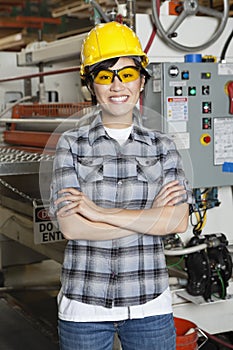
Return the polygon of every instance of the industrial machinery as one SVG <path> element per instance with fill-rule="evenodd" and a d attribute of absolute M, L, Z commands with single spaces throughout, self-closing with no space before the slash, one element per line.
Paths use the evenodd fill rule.
<path fill-rule="evenodd" d="M 232 142 L 233 128 L 233 65 L 225 63 L 193 62 L 173 62 L 169 63 L 152 63 L 149 68 L 151 70 L 152 78 L 146 87 L 144 104 L 145 106 L 144 118 L 144 123 L 150 127 L 162 130 L 170 135 L 176 143 L 183 157 L 186 168 L 186 173 L 191 183 L 193 188 L 233 185 L 232 171 L 233 157 L 233 146 Z M 157 117 L 152 118 L 153 111 L 157 111 Z"/>
<path fill-rule="evenodd" d="M 230 44 L 229 35 L 232 30 L 233 19 L 228 17 L 229 1 L 223 0 L 223 12 L 203 7 L 196 1 L 184 0 L 181 16 L 169 14 L 170 1 L 165 1 L 158 12 L 157 2 L 152 1 L 152 15 L 128 13 L 124 19 L 124 13 L 116 14 L 118 19 L 135 28 L 150 59 L 149 69 L 151 76 L 139 105 L 143 113 L 143 122 L 145 126 L 168 133 L 175 142 L 182 156 L 186 173 L 194 192 L 196 203 L 190 216 L 190 224 L 186 233 L 165 245 L 165 253 L 168 259 L 168 267 L 171 274 L 171 285 L 175 316 L 188 318 L 210 333 L 218 333 L 232 330 L 233 316 L 231 311 L 233 306 L 232 257 L 233 234 L 231 225 L 233 201 L 232 197 L 233 131 L 233 49 L 229 45 L 224 47 L 224 42 Z M 46 202 L 48 195 L 53 153 L 59 133 L 69 127 L 91 108 L 87 97 L 82 92 L 82 87 L 78 76 L 79 62 L 78 57 L 84 33 L 48 44 L 31 46 L 19 53 L 7 54 L 17 56 L 17 67 L 10 67 L 11 77 L 0 76 L 0 92 L 5 98 L 5 105 L 1 107 L 0 119 L 2 146 L 0 150 L 0 214 L 1 220 L 0 231 L 4 239 L 20 243 L 39 255 L 30 258 L 35 259 L 51 258 L 61 262 L 64 248 L 64 239 L 48 216 Z M 221 325 L 212 322 L 217 313 L 221 319 Z M 132 1 L 127 1 L 128 8 L 133 8 Z M 103 21 L 111 20 L 105 13 Z M 11 78 L 14 70 L 18 76 Z M 193 36 L 194 26 L 197 38 Z M 200 11 L 206 16 L 198 16 Z"/>
<path fill-rule="evenodd" d="M 45 210 L 42 221 L 41 197 L 39 183 L 40 166 L 42 162 L 47 165 L 47 170 L 51 170 L 54 151 L 59 134 L 53 132 L 61 122 L 65 120 L 64 127 L 71 127 L 69 117 L 78 118 L 87 111 L 90 102 L 84 100 L 80 92 L 81 88 L 77 67 L 73 68 L 74 63 L 72 59 L 67 63 L 60 63 L 50 64 L 44 68 L 44 75 L 51 75 L 46 82 L 46 89 L 44 89 L 45 84 L 41 80 L 41 73 L 37 69 L 37 65 L 30 67 L 23 67 L 15 66 L 16 58 L 16 53 L 8 53 L 2 52 L 0 56 L 0 62 L 9 62 L 9 67 L 5 67 L 5 72 L 1 72 L 2 83 L 0 87 L 1 103 L 1 130 L 0 165 L 1 235 L 1 258 L 0 267 L 37 261 L 49 258 L 62 262 L 64 243 L 61 233 L 47 238 L 45 232 L 34 234 L 38 227 L 42 227 L 41 223 L 45 221 Z M 51 149 L 43 154 L 45 146 L 52 133 L 53 144 L 50 144 Z M 41 222 L 33 221 L 33 213 L 39 213 L 36 217 L 41 218 Z M 56 242 L 52 245 L 40 245 L 40 241 L 47 242 Z M 49 178 L 46 178 L 47 188 L 47 196 L 49 192 Z M 0 276 L 0 283 L 4 283 L 3 272 Z M 9 75 L 8 79 L 5 74 Z"/>
<path fill-rule="evenodd" d="M 232 27 L 231 18 L 227 21 L 225 29 L 221 35 L 222 41 L 211 42 L 212 31 L 210 27 L 217 29 L 218 26 L 213 18 L 205 19 L 205 23 L 197 16 L 187 19 L 181 24 L 178 19 L 167 18 L 163 12 L 164 8 L 160 8 L 160 21 L 164 26 L 166 40 L 160 39 L 164 36 L 157 25 L 158 36 L 154 26 L 142 15 L 136 18 L 136 24 L 141 38 L 145 43 L 151 63 L 149 67 L 152 78 L 148 81 L 142 103 L 143 121 L 148 128 L 160 130 L 169 134 L 176 144 L 182 156 L 185 171 L 193 189 L 196 203 L 190 216 L 190 224 L 186 234 L 165 241 L 165 249 L 170 273 L 179 276 L 179 282 L 172 286 L 173 296 L 174 313 L 179 317 L 191 319 L 203 328 L 217 334 L 223 330 L 214 320 L 214 315 L 218 314 L 224 324 L 225 331 L 232 328 L 227 326 L 229 314 L 227 310 L 232 307 L 232 243 L 233 239 L 231 223 L 232 203 L 232 187 L 233 183 L 232 170 L 233 153 L 232 112 L 233 53 L 229 44 L 232 33 Z M 152 34 L 148 41 L 140 26 L 140 21 L 143 21 L 143 28 Z M 183 41 L 184 46 L 180 53 L 176 42 Z M 194 28 L 199 38 L 199 43 L 193 34 Z M 176 36 L 171 36 L 167 42 L 168 37 L 174 29 Z M 218 245 L 211 248 L 213 241 Z M 205 45 L 209 40 L 209 46 Z"/>
<path fill-rule="evenodd" d="M 55 132 L 57 126 L 63 122 L 65 129 L 65 125 L 69 124 L 68 117 L 74 118 L 74 116 L 80 117 L 83 113 L 87 112 L 87 108 L 92 104 L 89 102 L 81 102 L 77 103 L 46 103 L 23 104 L 17 105 L 12 108 L 12 122 L 8 128 L 3 132 L 4 142 L 11 145 L 23 147 L 31 147 L 32 151 L 38 151 L 42 153 L 52 133 L 52 141 L 50 138 L 50 144 L 51 152 L 55 149 L 59 134 Z M 62 132 L 61 128 L 60 132 Z"/>
<path fill-rule="evenodd" d="M 152 2 L 152 11 L 154 23 L 158 31 L 158 33 L 170 47 L 183 51 L 192 52 L 196 52 L 204 49 L 208 47 L 218 39 L 222 33 L 225 28 L 228 19 L 229 9 L 229 0 L 223 0 L 223 10 L 224 11 L 220 12 L 215 9 L 207 7 L 202 5 L 202 2 L 196 0 L 188 1 L 190 0 L 185 0 L 179 3 L 172 0 L 169 5 L 174 5 L 174 10 L 173 14 L 178 15 L 176 19 L 172 21 L 171 25 L 167 27 L 164 27 L 160 19 L 158 7 L 158 3 L 155 1 Z M 210 38 L 205 42 L 195 46 L 191 45 L 184 45 L 173 38 L 177 38 L 177 30 L 182 24 L 186 20 L 197 15 L 203 14 L 206 16 L 210 16 L 218 20 L 218 24 L 216 30 L 212 34 Z"/>
<path fill-rule="evenodd" d="M 188 242 L 187 247 L 197 246 L 205 243 L 208 247 L 204 250 L 199 251 L 187 255 L 186 260 L 186 267 L 188 275 L 187 291 L 192 295 L 197 296 L 202 295 L 206 301 L 210 301 L 213 295 L 217 295 L 217 297 L 223 299 L 226 297 L 227 293 L 228 282 L 232 274 L 232 261 L 231 256 L 227 248 L 228 243 L 224 234 L 208 234 L 210 235 L 199 236 L 195 236 Z"/>

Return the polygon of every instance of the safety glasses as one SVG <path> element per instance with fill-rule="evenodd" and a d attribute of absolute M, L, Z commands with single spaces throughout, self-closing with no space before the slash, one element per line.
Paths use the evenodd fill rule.
<path fill-rule="evenodd" d="M 108 85 L 112 83 L 115 77 L 119 77 L 117 78 L 123 83 L 128 83 L 134 81 L 138 79 L 140 75 L 140 68 L 133 66 L 128 66 L 122 68 L 118 70 L 102 69 L 92 73 L 91 75 L 93 78 L 94 83 L 102 85 Z"/>

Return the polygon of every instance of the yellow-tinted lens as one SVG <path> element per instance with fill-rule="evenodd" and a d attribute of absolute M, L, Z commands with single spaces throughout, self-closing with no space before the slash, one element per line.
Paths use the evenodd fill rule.
<path fill-rule="evenodd" d="M 94 82 L 97 84 L 106 85 L 111 84 L 113 78 L 114 72 L 109 70 L 102 70 L 100 71 L 99 71 L 97 75 L 94 78 Z"/>
<path fill-rule="evenodd" d="M 136 67 L 127 67 L 118 71 L 118 75 L 123 83 L 131 82 L 138 79 L 140 75 L 140 72 L 138 68 Z"/>
<path fill-rule="evenodd" d="M 140 75 L 140 69 L 136 67 L 132 66 L 128 66 L 130 67 L 125 67 L 121 69 L 117 70 L 107 70 L 109 69 L 104 70 L 104 69 L 97 72 L 98 73 L 93 73 L 94 79 L 94 83 L 102 85 L 108 85 L 112 83 L 116 75 L 120 81 L 124 83 L 132 82 L 133 81 L 138 79 Z"/>

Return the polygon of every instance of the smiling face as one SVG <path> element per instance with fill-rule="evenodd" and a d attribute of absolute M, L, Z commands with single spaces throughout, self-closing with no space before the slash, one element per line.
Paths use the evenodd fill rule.
<path fill-rule="evenodd" d="M 104 85 L 93 82 L 93 87 L 96 98 L 102 109 L 102 120 L 104 125 L 110 128 L 123 128 L 127 127 L 132 124 L 133 109 L 138 101 L 141 89 L 143 88 L 145 82 L 145 78 L 139 75 L 138 79 L 128 82 L 121 82 L 117 76 L 114 77 L 112 83 Z M 128 57 L 121 57 L 114 66 L 108 68 L 111 70 L 118 70 L 130 66 L 136 66 L 134 60 Z"/>

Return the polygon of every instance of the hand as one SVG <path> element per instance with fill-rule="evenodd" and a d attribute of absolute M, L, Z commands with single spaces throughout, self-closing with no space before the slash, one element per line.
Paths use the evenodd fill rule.
<path fill-rule="evenodd" d="M 58 205 L 63 202 L 68 202 L 68 204 L 65 204 L 62 208 L 58 210 L 57 215 L 63 217 L 75 214 L 79 214 L 91 221 L 101 221 L 101 212 L 105 209 L 98 206 L 83 193 L 78 190 L 74 188 L 66 188 L 59 191 L 59 194 L 64 194 L 63 196 L 56 200 L 55 204 Z"/>
<path fill-rule="evenodd" d="M 168 206 L 172 206 L 180 202 L 181 201 L 183 196 L 186 192 L 183 185 L 179 185 L 179 182 L 176 180 L 170 182 L 163 186 L 159 193 L 154 200 L 152 207 L 152 208 L 159 207 Z"/>

